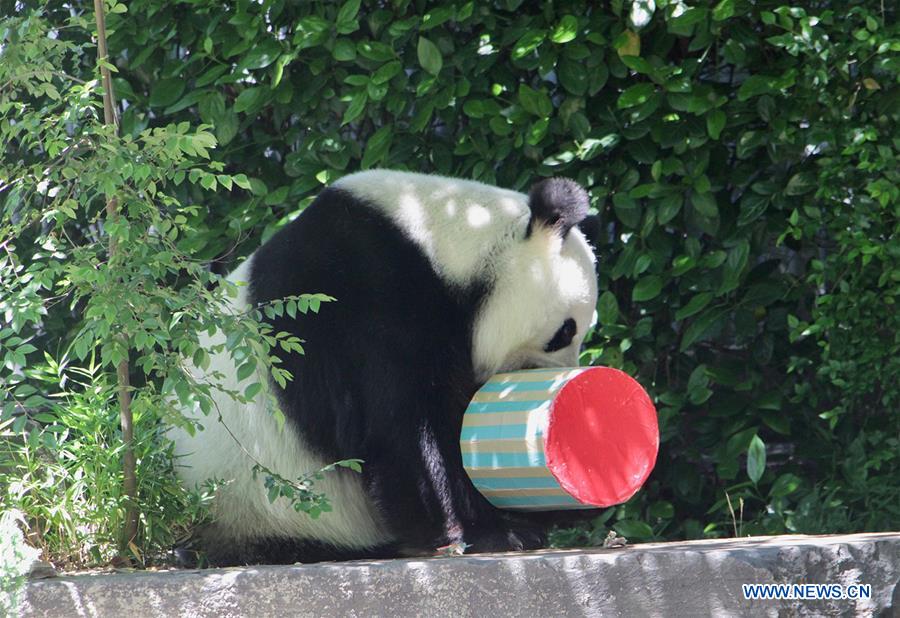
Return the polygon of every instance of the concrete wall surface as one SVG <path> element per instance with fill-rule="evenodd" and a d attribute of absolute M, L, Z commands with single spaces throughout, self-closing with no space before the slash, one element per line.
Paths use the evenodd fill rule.
<path fill-rule="evenodd" d="M 77 575 L 29 581 L 19 610 L 24 617 L 101 616 L 133 618 L 169 616 L 355 616 L 498 617 L 617 616 L 871 616 L 900 618 L 900 532 L 838 536 L 787 536 L 637 545 L 618 549 L 554 550 L 527 553 L 243 568 Z M 866 595 L 854 585 L 868 584 L 871 592 L 867 598 L 745 600 L 741 584 L 833 584 L 826 590 L 803 588 L 789 594 Z"/>

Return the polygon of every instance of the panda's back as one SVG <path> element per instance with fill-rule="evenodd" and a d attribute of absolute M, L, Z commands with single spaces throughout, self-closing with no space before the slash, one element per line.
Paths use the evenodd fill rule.
<path fill-rule="evenodd" d="M 332 185 L 334 190 L 343 191 L 384 214 L 401 233 L 419 247 L 439 276 L 452 284 L 463 285 L 480 276 L 491 255 L 521 235 L 529 220 L 528 197 L 521 193 L 473 181 L 435 175 L 389 170 L 370 170 L 345 176 Z"/>

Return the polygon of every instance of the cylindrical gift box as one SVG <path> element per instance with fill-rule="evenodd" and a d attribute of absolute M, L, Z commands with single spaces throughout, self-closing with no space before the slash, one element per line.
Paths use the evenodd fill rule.
<path fill-rule="evenodd" d="M 475 487 L 496 507 L 517 510 L 549 510 L 603 507 L 623 503 L 633 496 L 646 480 L 655 463 L 659 442 L 656 410 L 647 394 L 637 381 L 621 371 L 605 367 L 525 370 L 494 375 L 474 396 L 465 413 L 460 441 L 464 466 Z"/>

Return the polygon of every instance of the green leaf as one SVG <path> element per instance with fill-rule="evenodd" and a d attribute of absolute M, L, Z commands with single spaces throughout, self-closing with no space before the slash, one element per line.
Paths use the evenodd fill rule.
<path fill-rule="evenodd" d="M 198 111 L 203 122 L 208 124 L 215 125 L 218 120 L 224 115 L 226 109 L 224 96 L 218 92 L 208 92 L 199 100 Z"/>
<path fill-rule="evenodd" d="M 260 197 L 267 195 L 268 192 L 268 188 L 264 181 L 256 177 L 254 177 L 249 179 L 250 189 L 251 193 L 255 196 Z"/>
<path fill-rule="evenodd" d="M 256 369 L 256 362 L 253 360 L 249 360 L 240 366 L 237 371 L 237 378 L 239 382 L 244 380 L 251 376 Z"/>
<path fill-rule="evenodd" d="M 276 88 L 282 80 L 284 73 L 284 69 L 293 59 L 291 55 L 286 54 L 282 54 L 276 62 L 272 75 L 271 88 Z"/>
<path fill-rule="evenodd" d="M 244 393 L 244 397 L 250 400 L 254 399 L 262 390 L 262 384 L 258 382 L 250 384 L 245 390 Z"/>
<path fill-rule="evenodd" d="M 200 178 L 200 185 L 204 188 L 208 190 L 214 190 L 216 186 L 216 176 L 212 174 L 203 174 Z"/>
<path fill-rule="evenodd" d="M 636 228 L 640 223 L 642 211 L 638 201 L 630 197 L 627 193 L 618 192 L 613 195 L 613 204 L 615 213 L 619 220 L 629 228 Z"/>
<path fill-rule="evenodd" d="M 217 65 L 202 74 L 197 80 L 194 86 L 198 88 L 206 86 L 214 82 L 224 75 L 232 67 L 221 65 Z"/>
<path fill-rule="evenodd" d="M 640 55 L 641 47 L 641 43 L 640 36 L 636 33 L 630 30 L 625 30 L 613 40 L 613 46 L 616 50 L 618 55 L 622 57 L 631 55 L 636 56 Z"/>
<path fill-rule="evenodd" d="M 661 276 L 657 275 L 650 275 L 640 279 L 632 290 L 632 300 L 636 302 L 641 302 L 650 300 L 658 296 L 662 289 L 663 285 L 663 280 Z"/>
<path fill-rule="evenodd" d="M 766 143 L 768 136 L 764 131 L 751 130 L 743 132 L 738 140 L 736 154 L 739 159 L 743 159 L 747 158 L 757 149 Z"/>
<path fill-rule="evenodd" d="M 237 97 L 233 108 L 236 113 L 245 112 L 260 107 L 265 94 L 265 89 L 261 87 L 252 87 L 244 90 Z"/>
<path fill-rule="evenodd" d="M 376 70 L 372 76 L 371 81 L 376 84 L 381 84 L 387 82 L 402 71 L 402 64 L 398 61 L 392 61 L 383 65 L 377 70 Z"/>
<path fill-rule="evenodd" d="M 817 180 L 815 175 L 809 172 L 803 172 L 792 175 L 785 188 L 785 195 L 790 196 L 795 196 L 802 195 L 811 191 L 817 186 Z"/>
<path fill-rule="evenodd" d="M 771 199 L 767 196 L 750 191 L 745 192 L 740 201 L 740 213 L 736 224 L 740 227 L 748 225 L 760 217 L 765 211 Z"/>
<path fill-rule="evenodd" d="M 340 62 L 347 62 L 355 60 L 357 56 L 357 51 L 356 46 L 353 41 L 348 38 L 338 38 L 331 53 L 334 59 Z"/>
<path fill-rule="evenodd" d="M 735 0 L 721 0 L 713 10 L 712 16 L 714 21 L 723 21 L 732 17 L 735 13 Z"/>
<path fill-rule="evenodd" d="M 250 190 L 251 186 L 250 182 L 246 175 L 242 173 L 240 173 L 233 176 L 233 180 L 235 184 L 242 188 L 246 190 Z"/>
<path fill-rule="evenodd" d="M 585 94 L 587 90 L 589 76 L 581 63 L 564 58 L 559 63 L 557 67 L 557 75 L 562 86 L 571 93 L 577 96 L 581 96 Z"/>
<path fill-rule="evenodd" d="M 724 455 L 728 458 L 735 457 L 747 450 L 753 438 L 757 435 L 758 429 L 755 427 L 750 427 L 737 432 L 730 436 L 726 442 Z"/>
<path fill-rule="evenodd" d="M 624 109 L 636 106 L 644 103 L 655 93 L 655 86 L 651 83 L 641 83 L 629 87 L 620 95 L 617 101 L 617 105 L 618 109 Z"/>
<path fill-rule="evenodd" d="M 175 103 L 164 110 L 162 114 L 170 115 L 188 108 L 192 106 L 202 99 L 205 93 L 202 91 L 194 91 L 183 96 Z"/>
<path fill-rule="evenodd" d="M 728 251 L 728 255 L 724 265 L 722 283 L 717 291 L 717 295 L 725 294 L 733 290 L 738 287 L 740 280 L 740 276 L 747 264 L 750 248 L 748 240 L 745 238 L 739 241 Z"/>
<path fill-rule="evenodd" d="M 765 411 L 762 415 L 763 422 L 775 431 L 786 436 L 790 435 L 790 417 L 787 416 L 780 412 L 776 413 Z"/>
<path fill-rule="evenodd" d="M 238 132 L 239 126 L 239 119 L 236 113 L 232 110 L 228 110 L 214 123 L 215 135 L 218 143 L 223 146 L 231 142 Z"/>
<path fill-rule="evenodd" d="M 422 21 L 420 29 L 422 31 L 430 30 L 452 19 L 453 19 L 454 10 L 453 6 L 443 6 L 431 10 L 422 17 Z"/>
<path fill-rule="evenodd" d="M 149 99 L 149 105 L 153 107 L 167 107 L 178 100 L 185 88 L 186 82 L 183 78 L 170 78 L 160 80 L 153 85 Z"/>
<path fill-rule="evenodd" d="M 714 297 L 713 292 L 702 292 L 693 296 L 689 302 L 683 307 L 676 311 L 675 318 L 676 321 L 680 321 L 697 313 L 706 307 Z"/>
<path fill-rule="evenodd" d="M 547 133 L 549 126 L 549 118 L 542 118 L 535 121 L 528 130 L 526 134 L 526 141 L 529 145 L 534 146 L 540 142 Z"/>
<path fill-rule="evenodd" d="M 551 34 L 551 39 L 554 43 L 561 44 L 567 43 L 575 39 L 578 33 L 578 21 L 576 17 L 572 15 L 564 15 Z"/>
<path fill-rule="evenodd" d="M 290 186 L 284 186 L 266 194 L 263 203 L 268 206 L 274 206 L 283 204 L 289 195 L 290 190 Z"/>
<path fill-rule="evenodd" d="M 619 316 L 619 307 L 616 297 L 611 291 L 607 290 L 600 295 L 597 307 L 600 324 L 603 326 L 617 323 Z"/>
<path fill-rule="evenodd" d="M 520 59 L 534 51 L 544 40 L 546 35 L 544 31 L 536 30 L 530 30 L 523 35 L 514 45 L 511 55 L 513 59 Z"/>
<path fill-rule="evenodd" d="M 673 220 L 680 210 L 682 206 L 683 198 L 682 194 L 671 194 L 659 200 L 657 208 L 657 221 L 660 225 L 664 225 Z"/>
<path fill-rule="evenodd" d="M 282 47 L 277 41 L 270 39 L 266 39 L 262 43 L 258 43 L 247 52 L 237 66 L 236 71 L 251 70 L 261 69 L 267 67 L 275 61 L 282 52 Z"/>
<path fill-rule="evenodd" d="M 417 50 L 417 55 L 420 66 L 427 72 L 436 77 L 440 72 L 443 64 L 443 59 L 439 48 L 427 38 L 420 36 L 418 41 Z"/>
<path fill-rule="evenodd" d="M 780 475 L 773 484 L 768 495 L 772 498 L 776 498 L 786 496 L 794 492 L 801 486 L 802 480 L 797 476 L 790 473 Z"/>
<path fill-rule="evenodd" d="M 339 29 L 345 29 L 356 23 L 357 17 L 361 2 L 360 0 L 347 0 L 341 7 L 336 16 L 336 23 Z"/>
<path fill-rule="evenodd" d="M 692 7 L 687 9 L 677 16 L 668 20 L 667 27 L 670 33 L 682 36 L 690 36 L 693 32 L 695 25 L 703 21 L 708 13 L 708 9 L 697 7 Z"/>
<path fill-rule="evenodd" d="M 758 483 L 765 471 L 766 463 L 766 452 L 765 445 L 758 435 L 754 435 L 748 448 L 746 466 L 748 476 L 754 484 Z"/>
<path fill-rule="evenodd" d="M 726 124 L 726 115 L 724 111 L 716 109 L 712 111 L 706 116 L 707 130 L 710 137 L 714 140 L 718 140 L 720 135 Z"/>
<path fill-rule="evenodd" d="M 705 217 L 712 218 L 717 217 L 719 213 L 715 199 L 712 193 L 700 193 L 696 191 L 692 191 L 691 196 L 691 203 L 697 211 L 699 213 Z"/>
<path fill-rule="evenodd" d="M 355 120 L 361 116 L 368 100 L 368 95 L 366 90 L 360 90 L 353 95 L 349 104 L 343 116 L 341 124 L 345 125 Z"/>
<path fill-rule="evenodd" d="M 693 320 L 689 326 L 684 331 L 679 349 L 682 353 L 697 342 L 707 339 L 720 329 L 728 312 L 728 309 L 719 309 L 713 308 L 705 311 Z"/>
<path fill-rule="evenodd" d="M 364 154 L 361 163 L 362 169 L 368 169 L 376 165 L 382 161 L 389 151 L 393 135 L 393 125 L 386 125 L 375 132 L 369 139 L 366 145 Z"/>
<path fill-rule="evenodd" d="M 376 41 L 362 41 L 357 44 L 357 52 L 365 58 L 378 62 L 387 62 L 396 59 L 396 54 L 390 45 Z"/>
<path fill-rule="evenodd" d="M 621 520 L 612 525 L 617 533 L 629 539 L 648 539 L 653 537 L 653 532 L 651 527 L 644 522 L 636 520 Z"/>
<path fill-rule="evenodd" d="M 17 348 L 16 352 L 20 355 L 24 355 L 29 354 L 37 350 L 35 346 L 29 343 L 25 343 Z"/>
<path fill-rule="evenodd" d="M 545 92 L 536 90 L 525 84 L 520 84 L 518 95 L 519 102 L 524 110 L 539 117 L 547 117 L 551 115 L 553 107 L 548 95 Z"/>
<path fill-rule="evenodd" d="M 621 140 L 620 134 L 612 133 L 606 135 L 599 139 L 591 138 L 585 139 L 579 146 L 577 153 L 577 157 L 581 160 L 588 161 L 614 148 Z"/>
<path fill-rule="evenodd" d="M 770 84 L 772 80 L 767 76 L 754 75 L 749 77 L 743 82 L 738 91 L 737 96 L 739 101 L 745 101 L 750 98 L 763 94 L 768 93 L 772 91 Z"/>

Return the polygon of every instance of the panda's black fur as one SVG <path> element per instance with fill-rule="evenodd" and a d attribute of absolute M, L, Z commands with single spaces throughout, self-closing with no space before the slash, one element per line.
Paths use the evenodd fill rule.
<path fill-rule="evenodd" d="M 539 527 L 490 505 L 474 488 L 462 466 L 459 439 L 463 411 L 484 378 L 473 364 L 474 326 L 498 282 L 491 268 L 475 270 L 471 277 L 450 277 L 436 270 L 435 258 L 383 208 L 341 184 L 323 191 L 306 210 L 256 251 L 243 275 L 248 283 L 244 302 L 253 305 L 301 293 L 323 292 L 336 298 L 317 313 L 272 319 L 275 330 L 292 333 L 304 341 L 305 354 L 282 354 L 283 365 L 294 376 L 285 390 L 275 389 L 287 420 L 287 438 L 260 438 L 261 444 L 253 444 L 257 424 L 271 423 L 265 410 L 251 408 L 234 417 L 234 431 L 259 458 L 274 457 L 273 468 L 288 478 L 310 470 L 295 470 L 290 455 L 266 452 L 273 439 L 280 449 L 304 450 L 302 465 L 355 458 L 364 460 L 362 475 L 342 469 L 326 475 L 340 477 L 321 486 L 334 502 L 335 512 L 322 514 L 336 523 L 320 533 L 315 522 L 290 520 L 290 510 L 252 503 L 265 500 L 263 491 L 224 499 L 215 512 L 217 520 L 205 534 L 210 560 L 219 565 L 260 562 L 288 562 L 430 554 L 448 543 L 466 543 L 469 553 L 540 547 L 543 538 Z M 563 179 L 545 181 L 532 189 L 526 220 L 505 227 L 522 237 L 502 242 L 522 242 L 537 231 L 565 239 L 587 213 L 587 196 L 577 184 Z M 219 457 L 231 463 L 228 455 L 203 453 L 205 449 L 225 449 L 242 459 L 210 418 L 200 419 L 210 432 L 208 440 L 180 433 L 175 442 L 188 467 L 184 479 L 196 482 L 216 469 L 204 469 L 205 457 Z M 564 347 L 574 339 L 574 319 L 559 324 L 542 337 Z M 372 180 L 432 178 L 377 171 Z M 240 480 L 227 491 L 248 493 Z M 580 320 L 578 341 L 589 325 Z"/>

